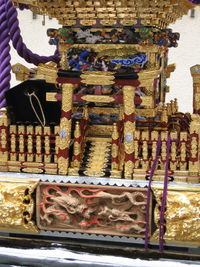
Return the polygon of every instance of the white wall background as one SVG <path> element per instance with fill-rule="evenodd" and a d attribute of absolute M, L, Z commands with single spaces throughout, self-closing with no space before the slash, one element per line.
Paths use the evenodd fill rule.
<path fill-rule="evenodd" d="M 177 97 L 179 105 L 179 110 L 183 112 L 192 112 L 192 100 L 193 94 L 192 79 L 190 73 L 190 67 L 196 64 L 200 64 L 200 12 L 198 8 L 195 13 L 195 18 L 190 18 L 190 16 L 186 15 L 180 20 L 178 20 L 175 24 L 170 26 L 174 32 L 179 32 L 181 35 L 178 48 L 171 48 L 169 55 L 169 63 L 176 63 L 177 68 L 168 80 L 168 84 L 171 89 L 167 96 L 167 102 Z M 46 17 L 46 25 L 42 27 L 42 17 L 37 15 L 37 19 L 33 20 L 31 11 L 24 11 L 19 11 L 20 26 L 24 42 L 30 50 L 41 55 L 51 55 L 54 53 L 55 47 L 48 44 L 49 39 L 46 34 L 46 30 L 49 28 L 58 28 L 57 20 L 50 20 Z M 13 48 L 11 52 L 12 58 L 12 64 L 21 63 L 27 66 L 33 67 L 33 65 L 26 63 L 23 59 L 19 57 Z M 13 86 L 17 84 L 14 77 L 12 77 L 11 86 Z"/>

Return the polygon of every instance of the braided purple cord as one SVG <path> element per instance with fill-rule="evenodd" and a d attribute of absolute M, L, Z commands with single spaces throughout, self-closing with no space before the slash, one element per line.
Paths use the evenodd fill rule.
<path fill-rule="evenodd" d="M 159 153 L 160 155 L 161 143 L 161 137 L 159 136 L 157 143 L 156 154 L 154 162 L 153 162 L 150 174 L 149 182 L 148 186 L 147 197 L 146 214 L 146 222 L 145 239 L 145 250 L 149 249 L 148 248 L 149 236 L 149 213 L 150 203 L 151 189 L 151 185 L 153 177 L 156 167 L 158 161 Z"/>
<path fill-rule="evenodd" d="M 167 152 L 166 159 L 165 173 L 164 180 L 164 185 L 162 197 L 161 207 L 160 211 L 160 215 L 159 238 L 159 248 L 160 252 L 162 252 L 164 248 L 164 218 L 166 205 L 167 199 L 167 195 L 168 179 L 169 163 L 170 155 L 171 139 L 169 135 L 167 142 L 167 149 L 166 154 Z"/>
<path fill-rule="evenodd" d="M 5 94 L 6 91 L 9 90 L 11 77 L 11 73 L 10 75 L 11 70 L 10 59 L 11 61 L 10 53 L 10 49 L 9 40 L 10 42 L 9 32 L 7 26 L 7 22 L 5 0 L 0 0 L 0 11 L 1 9 L 0 18 L 0 108 L 4 107 L 6 105 Z"/>
<path fill-rule="evenodd" d="M 57 50 L 53 56 L 45 57 L 47 56 L 40 56 L 37 54 L 31 52 L 26 46 L 23 42 L 23 41 L 19 27 L 19 22 L 17 16 L 17 12 L 15 8 L 13 6 L 11 1 L 9 0 L 5 0 L 6 4 L 7 16 L 7 23 L 9 30 L 10 36 L 13 43 L 14 48 L 15 48 L 20 56 L 25 59 L 28 63 L 32 63 L 36 65 L 40 63 L 46 63 L 50 61 L 52 61 L 58 63 L 60 59 L 58 55 Z"/>

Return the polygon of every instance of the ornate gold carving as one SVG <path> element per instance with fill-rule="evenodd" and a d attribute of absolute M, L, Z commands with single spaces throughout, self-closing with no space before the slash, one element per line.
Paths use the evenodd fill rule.
<path fill-rule="evenodd" d="M 33 161 L 33 135 L 34 131 L 33 128 L 34 130 L 33 126 L 27 126 L 26 131 L 28 136 L 27 145 L 27 161 Z"/>
<path fill-rule="evenodd" d="M 7 136 L 6 129 L 4 127 L 7 127 L 9 125 L 9 121 L 7 116 L 7 112 L 5 108 L 1 108 L 0 110 L 0 160 L 3 162 L 7 162 L 8 160 L 8 151 L 1 151 L 1 149 L 4 150 L 6 150 L 7 144 Z M 3 126 L 2 129 L 1 126 L 2 126 Z M 3 168 L 5 168 L 4 166 Z"/>
<path fill-rule="evenodd" d="M 143 153 L 141 154 L 143 154 L 142 163 L 142 167 L 143 169 L 147 169 L 148 167 L 148 142 L 147 144 L 149 137 L 149 132 L 147 131 L 143 131 L 142 134 L 142 149 Z"/>
<path fill-rule="evenodd" d="M 132 179 L 132 172 L 134 165 L 132 161 L 128 161 L 126 162 L 125 163 L 124 173 L 125 179 Z"/>
<path fill-rule="evenodd" d="M 41 162 L 42 160 L 42 153 L 41 155 L 42 151 L 41 140 L 42 131 L 42 127 L 41 126 L 37 126 L 35 127 L 36 141 L 36 156 L 35 154 L 36 160 L 37 162 Z"/>
<path fill-rule="evenodd" d="M 4 231 L 13 232 L 23 232 L 29 234 L 34 233 L 34 234 L 38 233 L 38 229 L 37 229 L 33 220 L 34 206 L 34 201 L 31 195 L 36 187 L 39 181 L 34 179 L 29 180 L 27 179 L 12 178 L 0 178 L 0 229 Z"/>
<path fill-rule="evenodd" d="M 180 170 L 186 170 L 187 163 L 186 160 L 186 146 L 187 136 L 188 136 L 187 132 L 181 132 L 180 135 L 180 144 L 181 142 L 180 151 Z"/>
<path fill-rule="evenodd" d="M 10 125 L 11 142 L 11 144 L 10 159 L 14 161 L 17 159 L 16 149 L 16 145 L 17 139 L 16 141 L 17 127 L 14 125 Z"/>
<path fill-rule="evenodd" d="M 153 97 L 151 96 L 143 96 L 145 97 L 141 96 L 140 99 L 141 97 L 142 103 L 141 105 L 149 108 L 153 108 L 154 102 Z"/>
<path fill-rule="evenodd" d="M 135 108 L 133 102 L 134 97 L 135 93 L 135 87 L 131 86 L 124 86 L 123 89 L 124 106 L 124 113 L 127 115 L 134 114 Z"/>
<path fill-rule="evenodd" d="M 84 172 L 84 174 L 91 176 L 96 176 L 98 177 L 103 176 L 105 175 L 105 171 L 108 165 L 108 158 L 111 152 L 111 145 L 110 141 L 105 138 L 105 140 L 99 141 L 98 139 L 93 141 L 91 141 L 91 146 L 89 149 L 89 157 L 87 162 L 86 169 Z"/>
<path fill-rule="evenodd" d="M 59 133 L 59 126 L 55 126 L 54 129 L 54 134 L 56 135 L 55 138 L 55 149 L 54 162 L 57 163 L 58 157 L 59 144 L 60 140 Z"/>
<path fill-rule="evenodd" d="M 200 204 L 199 206 L 200 200 L 200 191 L 198 187 L 193 188 L 189 187 L 185 188 L 180 186 L 176 187 L 168 187 L 167 202 L 167 206 L 165 215 L 166 225 L 166 232 L 164 236 L 164 239 L 166 242 L 171 241 L 172 243 L 175 242 L 193 243 L 200 244 L 200 226 L 199 222 Z M 152 190 L 156 198 L 157 203 L 154 214 L 156 224 L 158 225 L 160 211 L 159 210 L 160 200 L 162 196 L 162 188 L 157 186 L 153 186 Z M 153 239 L 158 239 L 158 230 L 153 234 Z"/>
<path fill-rule="evenodd" d="M 90 126 L 89 124 L 88 130 L 88 132 L 87 130 L 89 136 L 92 135 L 111 135 L 112 133 L 112 126 L 110 125 L 94 125 Z"/>
<path fill-rule="evenodd" d="M 110 103 L 114 101 L 115 100 L 114 98 L 110 96 L 100 95 L 86 95 L 81 97 L 83 101 L 84 100 L 88 102 L 104 103 Z"/>
<path fill-rule="evenodd" d="M 74 134 L 74 150 L 73 152 L 74 156 L 77 156 L 81 154 L 81 146 L 80 142 L 77 141 L 77 140 L 81 135 L 80 123 L 78 122 L 76 122 Z M 73 160 L 73 166 L 74 168 L 78 168 L 80 167 L 80 163 L 82 163 L 76 159 L 77 160 Z"/>
<path fill-rule="evenodd" d="M 55 98 L 57 93 L 47 92 L 46 95 L 46 101 L 53 102 L 57 102 L 57 99 Z"/>
<path fill-rule="evenodd" d="M 67 173 L 68 167 L 69 165 L 68 160 L 67 160 L 63 157 L 59 157 L 58 160 L 59 174 L 63 174 L 63 175 Z"/>
<path fill-rule="evenodd" d="M 50 127 L 44 127 L 44 146 L 45 144 L 44 149 L 45 149 L 44 162 L 49 162 L 51 161 L 50 148 L 50 135 L 51 131 Z"/>
<path fill-rule="evenodd" d="M 12 71 L 16 76 L 16 80 L 20 81 L 24 81 L 30 78 L 30 76 L 31 70 L 26 67 L 23 65 L 18 63 L 18 64 L 13 65 L 12 67 Z"/>
<path fill-rule="evenodd" d="M 200 116 L 197 114 L 192 114 L 192 120 L 190 124 L 190 135 L 194 134 L 195 135 L 191 136 L 191 147 L 190 154 L 192 159 L 190 159 L 189 166 L 189 171 L 192 176 L 196 176 L 199 174 L 200 170 L 200 154 L 199 150 L 200 146 Z"/>
<path fill-rule="evenodd" d="M 57 64 L 53 62 L 48 62 L 50 63 L 43 64 L 39 64 L 36 70 L 36 73 L 35 78 L 40 79 L 44 79 L 47 81 L 45 82 L 53 83 L 57 83 L 57 75 L 58 71 Z"/>
<path fill-rule="evenodd" d="M 65 112 L 67 112 L 72 109 L 72 100 L 73 88 L 74 88 L 73 84 L 63 84 L 62 93 L 62 110 Z"/>
<path fill-rule="evenodd" d="M 70 122 L 67 118 L 63 117 L 65 118 L 61 118 L 60 124 L 59 135 L 59 148 L 63 150 L 69 147 L 70 141 L 69 133 L 70 135 L 69 129 L 71 126 L 71 120 Z"/>
<path fill-rule="evenodd" d="M 171 153 L 170 168 L 172 170 L 176 170 L 177 166 L 177 148 L 176 141 L 178 137 L 177 132 L 174 132 L 170 133 L 170 136 L 172 140 L 171 147 L 171 151 L 170 155 Z"/>
<path fill-rule="evenodd" d="M 114 80 L 115 78 L 112 74 L 114 73 L 110 72 L 102 72 L 98 71 L 96 72 L 88 72 L 81 75 L 82 81 L 82 83 L 90 84 L 95 85 L 110 85 L 114 84 Z"/>
<path fill-rule="evenodd" d="M 19 142 L 19 161 L 25 161 L 25 142 L 24 138 L 25 130 L 25 126 L 21 125 L 19 126 L 18 126 Z"/>

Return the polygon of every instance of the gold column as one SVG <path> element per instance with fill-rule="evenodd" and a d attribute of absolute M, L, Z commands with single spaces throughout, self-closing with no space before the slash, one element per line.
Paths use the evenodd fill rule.
<path fill-rule="evenodd" d="M 131 86 L 124 86 L 123 89 L 124 112 L 124 142 L 125 162 L 125 168 L 124 175 L 126 179 L 131 179 L 132 177 L 134 165 L 134 143 L 135 123 L 135 108 L 134 101 L 135 91 L 135 87 Z"/>
<path fill-rule="evenodd" d="M 193 113 L 196 113 L 200 115 L 200 65 L 196 65 L 190 68 L 191 72 L 191 73 L 193 80 Z"/>
<path fill-rule="evenodd" d="M 59 174 L 67 175 L 69 164 L 69 152 L 71 137 L 71 126 L 72 122 L 71 120 L 72 106 L 73 88 L 73 84 L 63 84 L 62 91 L 62 109 L 60 125 L 59 134 L 59 141 L 58 162 L 58 170 Z"/>

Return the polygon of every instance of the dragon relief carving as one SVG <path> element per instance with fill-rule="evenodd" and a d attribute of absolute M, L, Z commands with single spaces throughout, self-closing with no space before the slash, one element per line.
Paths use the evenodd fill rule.
<path fill-rule="evenodd" d="M 89 186 L 88 187 L 58 186 L 45 183 L 40 185 L 38 192 L 39 198 L 37 217 L 39 228 L 48 230 L 67 231 L 103 234 L 135 236 L 143 236 L 145 232 L 145 221 L 146 207 L 147 193 L 146 189 L 126 189 L 113 188 L 111 189 L 103 187 L 103 189 Z"/>

